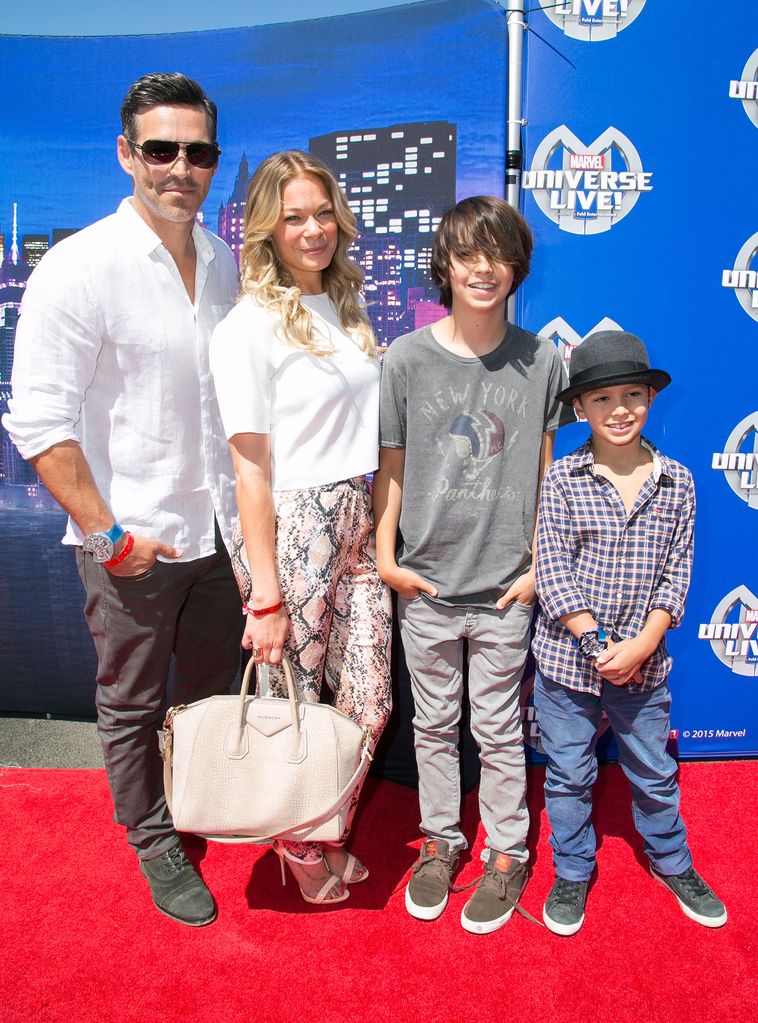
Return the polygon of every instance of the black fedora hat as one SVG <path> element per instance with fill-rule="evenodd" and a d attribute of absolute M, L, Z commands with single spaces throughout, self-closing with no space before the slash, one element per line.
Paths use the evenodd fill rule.
<path fill-rule="evenodd" d="M 648 354 L 644 344 L 639 338 L 627 331 L 597 331 L 587 337 L 572 353 L 569 369 L 569 386 L 558 394 L 558 399 L 565 404 L 571 404 L 573 398 L 585 392 L 608 386 L 630 382 L 646 383 L 659 392 L 671 383 L 671 376 L 661 369 L 651 369 Z"/>

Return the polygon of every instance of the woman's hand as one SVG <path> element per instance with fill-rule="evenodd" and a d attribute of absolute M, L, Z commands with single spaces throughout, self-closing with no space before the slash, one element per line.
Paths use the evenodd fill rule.
<path fill-rule="evenodd" d="M 243 648 L 252 650 L 255 663 L 276 664 L 282 663 L 282 652 L 289 630 L 289 618 L 283 606 L 277 611 L 257 619 L 252 615 L 248 613 L 242 641 Z"/>

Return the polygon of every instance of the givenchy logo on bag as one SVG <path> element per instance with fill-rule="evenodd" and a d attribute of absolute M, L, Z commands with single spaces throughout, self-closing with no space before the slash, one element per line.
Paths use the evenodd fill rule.
<path fill-rule="evenodd" d="M 261 734 L 269 737 L 292 726 L 292 722 L 288 704 L 282 700 L 283 708 L 267 708 L 268 714 L 254 705 L 247 719 L 247 724 L 253 729 Z"/>

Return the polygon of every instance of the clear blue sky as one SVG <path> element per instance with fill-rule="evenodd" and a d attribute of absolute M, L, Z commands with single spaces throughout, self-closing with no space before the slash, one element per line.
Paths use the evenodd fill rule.
<path fill-rule="evenodd" d="M 192 0 L 183 0 L 178 4 L 156 4 L 154 0 L 131 0 L 127 3 L 104 3 L 93 0 L 35 0 L 29 3 L 2 0 L 0 16 L 0 34 L 45 35 L 112 35 L 179 32 L 258 25 L 338 15 L 400 5 L 404 0 L 275 0 Z"/>

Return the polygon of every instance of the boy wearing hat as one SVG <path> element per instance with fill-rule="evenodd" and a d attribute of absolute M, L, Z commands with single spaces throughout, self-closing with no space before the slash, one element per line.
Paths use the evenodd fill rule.
<path fill-rule="evenodd" d="M 680 813 L 675 761 L 667 754 L 670 700 L 667 678 L 671 663 L 663 635 L 682 620 L 692 564 L 695 499 L 692 475 L 684 466 L 658 452 L 642 435 L 652 400 L 672 379 L 665 371 L 652 369 L 641 339 L 622 331 L 603 331 L 590 335 L 572 355 L 569 386 L 557 396 L 588 423 L 593 434 L 579 449 L 555 462 L 544 475 L 539 514 L 536 579 L 540 608 L 533 648 L 538 665 L 534 701 L 544 749 L 549 759 L 544 788 L 557 876 L 544 906 L 543 919 L 551 932 L 571 936 L 582 926 L 588 883 L 595 865 L 595 837 L 591 822 L 592 788 L 597 774 L 596 731 L 604 709 L 615 734 L 621 765 L 632 786 L 633 817 L 656 879 L 674 894 L 686 916 L 707 927 L 720 927 L 727 921 L 726 908 L 694 869 Z"/>

